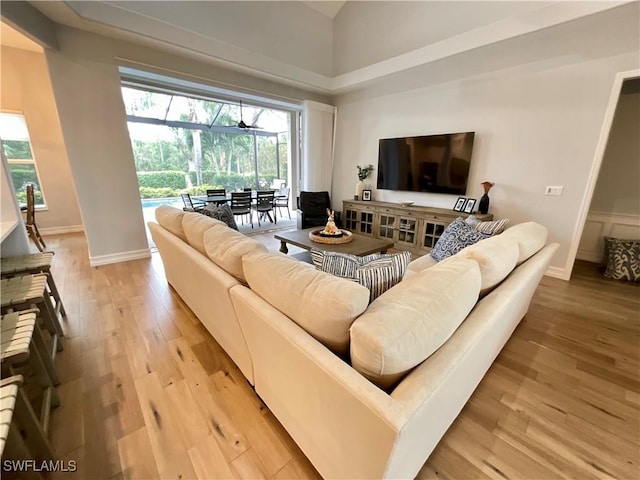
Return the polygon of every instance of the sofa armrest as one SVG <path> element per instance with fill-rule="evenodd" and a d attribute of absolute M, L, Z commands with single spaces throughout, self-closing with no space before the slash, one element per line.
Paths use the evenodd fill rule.
<path fill-rule="evenodd" d="M 545 247 L 516 269 L 497 287 L 477 304 L 452 337 L 435 353 L 403 379 L 391 395 L 402 413 L 404 426 L 388 469 L 404 477 L 406 472 L 416 472 L 458 415 L 527 311 L 532 297 L 559 244 L 553 244 Z M 416 456 L 416 445 L 420 445 L 422 456 Z"/>

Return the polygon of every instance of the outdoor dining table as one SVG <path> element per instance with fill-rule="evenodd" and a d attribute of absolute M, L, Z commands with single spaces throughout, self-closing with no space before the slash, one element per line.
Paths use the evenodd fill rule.
<path fill-rule="evenodd" d="M 201 196 L 195 196 L 192 198 L 204 202 L 210 203 L 214 203 L 217 205 L 221 205 L 227 203 L 231 201 L 231 194 L 230 192 L 225 195 Z M 287 198 L 287 195 L 279 194 L 277 189 L 274 193 L 274 198 Z M 253 201 L 255 201 L 257 197 L 257 191 L 252 190 L 251 195 Z M 264 212 L 268 218 L 271 223 L 274 223 L 274 220 L 271 216 L 269 212 Z"/>
<path fill-rule="evenodd" d="M 227 193 L 226 195 L 204 196 L 193 196 L 192 198 L 203 202 L 221 204 L 226 203 L 231 201 L 231 193 Z M 286 198 L 288 195 L 279 194 L 277 189 L 274 194 L 274 198 Z M 256 200 L 257 196 L 257 191 L 251 191 L 252 196 L 252 200 Z"/>

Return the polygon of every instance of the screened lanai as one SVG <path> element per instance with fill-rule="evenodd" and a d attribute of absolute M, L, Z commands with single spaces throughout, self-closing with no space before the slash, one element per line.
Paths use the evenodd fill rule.
<path fill-rule="evenodd" d="M 289 112 L 244 103 L 210 99 L 123 86 L 122 91 L 142 198 L 174 197 L 185 191 L 195 195 L 202 194 L 208 188 L 224 188 L 229 191 L 251 188 L 258 189 L 288 183 L 289 167 Z"/>
<path fill-rule="evenodd" d="M 256 190 L 290 186 L 291 172 L 290 134 L 291 112 L 232 100 L 222 100 L 163 91 L 123 84 L 122 91 L 145 221 L 153 220 L 155 208 L 161 204 L 183 208 L 182 193 L 190 193 L 192 197 L 204 196 L 208 189 L 224 189 L 229 192 L 250 188 Z"/>

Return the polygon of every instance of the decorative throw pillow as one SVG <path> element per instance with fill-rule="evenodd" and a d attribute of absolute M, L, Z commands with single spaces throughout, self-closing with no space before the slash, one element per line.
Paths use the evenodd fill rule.
<path fill-rule="evenodd" d="M 494 235 L 502 233 L 509 222 L 509 219 L 507 218 L 494 221 L 481 221 L 474 215 L 469 215 L 465 221 L 467 224 L 471 225 L 474 229 L 483 233 Z"/>
<path fill-rule="evenodd" d="M 491 235 L 477 231 L 474 227 L 466 223 L 462 217 L 458 217 L 446 228 L 430 253 L 435 260 L 440 261 L 450 256 L 455 254 L 466 247 L 472 245 L 481 240 L 490 237 Z"/>
<path fill-rule="evenodd" d="M 606 270 L 603 276 L 613 279 L 640 282 L 640 240 L 622 240 L 606 236 L 605 240 L 608 245 L 608 251 L 609 253 Z"/>
<path fill-rule="evenodd" d="M 360 257 L 336 252 L 324 252 L 312 249 L 310 253 L 313 263 L 317 269 L 331 274 L 340 277 L 354 281 L 368 288 L 370 292 L 370 301 L 372 301 L 383 293 L 402 280 L 411 259 L 411 252 L 401 252 L 393 254 L 374 254 Z"/>
<path fill-rule="evenodd" d="M 229 205 L 225 204 L 218 206 L 214 204 L 208 204 L 202 211 L 202 213 L 208 216 L 221 221 L 227 224 L 231 228 L 235 230 L 239 230 L 238 229 L 233 213 Z"/>

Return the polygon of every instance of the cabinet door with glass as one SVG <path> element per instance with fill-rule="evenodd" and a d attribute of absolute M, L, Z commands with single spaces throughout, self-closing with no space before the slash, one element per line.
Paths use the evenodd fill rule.
<path fill-rule="evenodd" d="M 381 239 L 396 241 L 395 236 L 396 229 L 397 215 L 388 213 L 380 213 L 377 225 L 375 237 Z"/>
<path fill-rule="evenodd" d="M 404 247 L 414 247 L 417 245 L 418 233 L 418 220 L 412 216 L 403 214 L 399 212 L 388 211 L 379 213 L 375 234 L 376 238 L 392 240 L 395 243 L 401 244 Z"/>
<path fill-rule="evenodd" d="M 348 230 L 354 232 L 357 230 L 358 222 L 359 210 L 347 207 L 346 207 L 343 214 L 344 222 L 344 227 Z"/>
<path fill-rule="evenodd" d="M 398 218 L 398 226 L 396 232 L 396 243 L 406 247 L 414 247 L 417 245 L 418 235 L 418 219 L 411 216 L 400 215 Z"/>
<path fill-rule="evenodd" d="M 357 206 L 349 204 L 345 204 L 343 209 L 344 227 L 353 233 L 371 236 L 374 236 L 374 227 L 375 211 L 371 208 Z"/>
<path fill-rule="evenodd" d="M 358 212 L 358 222 L 357 226 L 356 233 L 364 235 L 373 236 L 374 230 L 374 212 L 371 210 L 362 210 Z"/>
<path fill-rule="evenodd" d="M 449 223 L 447 220 L 442 220 L 428 219 L 429 218 L 423 220 L 423 226 L 421 230 L 420 247 L 429 250 L 433 248 Z"/>

